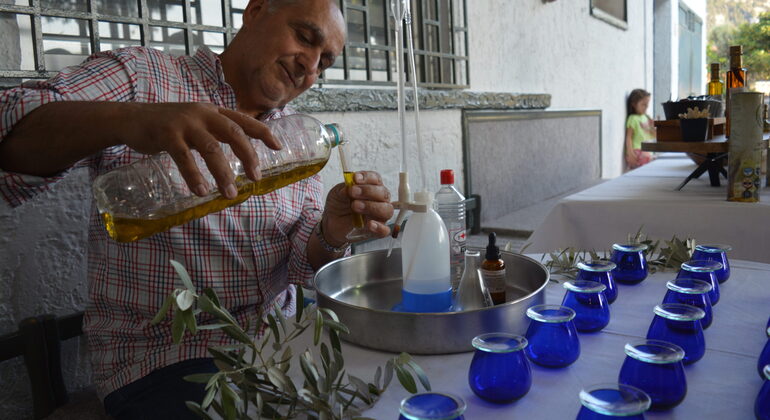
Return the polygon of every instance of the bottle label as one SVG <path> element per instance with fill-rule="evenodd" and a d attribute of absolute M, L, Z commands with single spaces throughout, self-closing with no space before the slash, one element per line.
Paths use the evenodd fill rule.
<path fill-rule="evenodd" d="M 505 278 L 506 270 L 491 270 L 481 269 L 482 276 L 486 286 L 490 293 L 490 294 L 501 293 L 505 293 Z"/>
<path fill-rule="evenodd" d="M 466 231 L 462 225 L 456 225 L 450 227 L 448 231 L 450 240 L 450 257 L 451 275 L 454 287 L 456 288 L 461 278 L 464 267 L 464 255 L 466 247 Z"/>

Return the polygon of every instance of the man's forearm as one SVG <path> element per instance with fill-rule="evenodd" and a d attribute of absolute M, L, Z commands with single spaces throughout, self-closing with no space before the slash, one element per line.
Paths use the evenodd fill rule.
<path fill-rule="evenodd" d="M 309 263 L 314 270 L 317 270 L 326 264 L 344 255 L 345 251 L 333 252 L 324 249 L 318 237 L 318 230 L 319 226 L 317 225 L 313 230 L 307 244 L 306 253 Z M 318 224 L 322 223 L 320 220 Z"/>
<path fill-rule="evenodd" d="M 133 104 L 114 102 L 72 102 L 68 101 L 44 104 L 27 115 L 17 123 L 9 134 L 0 144 L 0 167 L 4 170 L 39 176 L 48 176 L 65 169 L 80 160 L 110 146 L 123 143 L 121 136 L 123 132 L 122 122 L 129 118 L 126 112 Z"/>

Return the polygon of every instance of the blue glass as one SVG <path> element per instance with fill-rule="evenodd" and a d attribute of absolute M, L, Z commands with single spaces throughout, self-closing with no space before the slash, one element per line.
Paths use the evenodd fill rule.
<path fill-rule="evenodd" d="M 612 271 L 617 267 L 615 263 L 608 261 L 598 261 L 588 262 L 590 263 L 581 262 L 576 265 L 579 271 L 576 277 L 577 280 L 581 280 L 596 281 L 604 284 L 606 288 L 604 292 L 607 299 L 608 303 L 612 304 L 617 298 L 618 292 Z"/>
<path fill-rule="evenodd" d="M 668 290 L 664 298 L 662 303 L 678 303 L 691 305 L 699 308 L 703 310 L 705 314 L 701 322 L 702 327 L 705 331 L 711 324 L 713 319 L 713 312 L 710 298 L 708 295 L 712 288 L 711 284 L 701 280 L 686 278 L 681 278 L 667 282 L 667 286 Z"/>
<path fill-rule="evenodd" d="M 614 262 L 617 266 L 613 272 L 614 279 L 618 282 L 628 284 L 637 284 L 644 280 L 648 274 L 648 268 L 645 253 L 648 247 L 644 244 L 634 245 L 614 244 L 610 260 Z"/>
<path fill-rule="evenodd" d="M 646 340 L 638 342 L 626 344 L 625 349 L 626 357 L 619 374 L 619 383 L 633 386 L 642 390 L 649 395 L 651 402 L 651 410 L 658 411 L 672 408 L 679 404 L 685 398 L 687 391 L 686 379 L 682 360 L 685 354 L 681 348 L 674 344 L 657 340 Z"/>
<path fill-rule="evenodd" d="M 766 328 L 766 332 L 768 339 L 760 355 L 758 360 L 757 367 L 760 377 L 764 379 L 764 375 L 763 370 L 766 365 L 770 364 L 770 327 Z"/>
<path fill-rule="evenodd" d="M 394 306 L 392 310 L 398 312 L 421 313 L 430 313 L 449 312 L 452 308 L 452 291 L 451 288 L 444 292 L 429 294 L 425 294 L 413 293 L 402 289 L 402 302 Z"/>
<path fill-rule="evenodd" d="M 604 292 L 606 288 L 603 284 L 594 281 L 578 280 L 565 282 L 563 285 L 567 290 L 561 304 L 574 310 L 576 314 L 574 321 L 576 329 L 581 332 L 593 332 L 598 331 L 607 326 L 610 320 L 610 307 Z"/>
<path fill-rule="evenodd" d="M 718 262 L 722 264 L 722 268 L 716 271 L 716 276 L 719 284 L 723 283 L 729 279 L 730 275 L 730 266 L 727 256 L 727 252 L 732 250 L 731 246 L 727 245 L 697 245 L 691 259 L 694 260 L 706 260 Z"/>
<path fill-rule="evenodd" d="M 763 367 L 763 377 L 765 380 L 756 398 L 754 410 L 755 414 L 757 420 L 770 420 L 770 364 Z"/>
<path fill-rule="evenodd" d="M 485 400 L 496 403 L 506 403 L 520 398 L 528 392 L 532 383 L 532 377 L 530 364 L 523 350 L 528 343 L 525 337 L 504 333 L 491 333 L 476 336 L 471 343 L 476 350 L 470 366 L 468 379 L 470 387 L 476 395 Z"/>
<path fill-rule="evenodd" d="M 671 303 L 655 305 L 654 311 L 655 316 L 648 330 L 646 338 L 651 339 L 665 341 L 675 344 L 682 348 L 685 353 L 683 364 L 693 364 L 701 359 L 705 353 L 705 339 L 700 320 L 706 315 L 702 309 L 690 305 Z"/>
<path fill-rule="evenodd" d="M 572 308 L 556 305 L 537 305 L 528 308 L 527 315 L 531 320 L 526 335 L 529 344 L 525 349 L 526 355 L 532 362 L 544 367 L 557 368 L 568 366 L 578 359 L 580 352 L 580 345 L 577 331 L 573 320 L 576 314 Z"/>
<path fill-rule="evenodd" d="M 720 297 L 719 283 L 714 273 L 722 267 L 721 263 L 704 260 L 691 260 L 681 264 L 681 268 L 676 278 L 690 278 L 703 280 L 709 282 L 712 286 L 712 290 L 708 293 L 713 307 L 718 303 Z"/>
<path fill-rule="evenodd" d="M 416 394 L 402 400 L 400 407 L 400 413 L 399 420 L 463 420 L 466 407 L 465 402 L 459 397 L 451 394 L 432 392 L 425 392 L 427 393 Z"/>
<path fill-rule="evenodd" d="M 622 418 L 626 420 L 644 420 L 643 413 L 649 409 L 651 404 L 651 399 L 645 392 L 631 385 L 616 384 L 598 384 L 582 390 L 579 395 L 582 406 L 576 420 L 598 420 Z"/>

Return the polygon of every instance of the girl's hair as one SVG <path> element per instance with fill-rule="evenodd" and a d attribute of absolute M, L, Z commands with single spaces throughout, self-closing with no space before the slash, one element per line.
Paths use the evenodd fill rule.
<path fill-rule="evenodd" d="M 639 101 L 645 98 L 650 96 L 650 93 L 643 89 L 633 89 L 627 99 L 627 117 L 636 113 L 634 107 Z"/>

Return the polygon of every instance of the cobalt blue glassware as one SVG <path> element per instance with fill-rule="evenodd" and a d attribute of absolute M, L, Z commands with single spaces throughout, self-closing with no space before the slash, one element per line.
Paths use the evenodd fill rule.
<path fill-rule="evenodd" d="M 466 408 L 465 402 L 459 397 L 448 393 L 426 392 L 427 393 L 416 394 L 402 400 L 400 407 L 400 413 L 399 420 L 464 420 L 463 414 Z"/>
<path fill-rule="evenodd" d="M 607 299 L 608 303 L 612 304 L 617 299 L 618 291 L 612 272 L 616 268 L 616 264 L 610 261 L 605 261 L 599 260 L 586 263 L 587 262 L 581 262 L 577 264 L 579 271 L 576 277 L 577 280 L 581 280 L 596 281 L 604 284 L 606 288 L 604 292 Z"/>
<path fill-rule="evenodd" d="M 770 364 L 763 367 L 763 377 L 765 380 L 756 398 L 754 410 L 755 414 L 757 420 L 770 420 Z"/>
<path fill-rule="evenodd" d="M 618 282 L 628 284 L 637 284 L 644 280 L 648 274 L 648 268 L 645 255 L 647 249 L 647 245 L 641 244 L 632 245 L 628 244 L 613 244 L 613 249 L 610 260 L 617 265 L 613 272 L 614 279 Z"/>
<path fill-rule="evenodd" d="M 532 320 L 525 335 L 529 345 L 525 348 L 525 353 L 532 362 L 545 367 L 556 368 L 568 366 L 578 359 L 580 352 L 580 347 L 578 334 L 573 321 L 575 314 L 574 309 L 558 305 L 536 305 L 527 309 L 527 316 Z"/>
<path fill-rule="evenodd" d="M 757 367 L 760 377 L 764 379 L 765 377 L 763 372 L 764 366 L 770 364 L 770 327 L 766 328 L 766 332 L 768 339 L 759 357 Z"/>
<path fill-rule="evenodd" d="M 490 333 L 477 336 L 472 341 L 472 345 L 476 349 L 470 366 L 468 379 L 470 387 L 476 395 L 485 400 L 496 403 L 506 403 L 520 398 L 528 392 L 532 383 L 531 367 L 524 351 L 528 343 L 525 337 L 503 333 Z"/>
<path fill-rule="evenodd" d="M 730 266 L 727 256 L 727 252 L 732 250 L 731 246 L 727 245 L 716 245 L 711 244 L 707 245 L 696 245 L 696 248 L 691 258 L 693 260 L 709 260 L 718 262 L 722 264 L 722 268 L 716 271 L 716 276 L 719 284 L 723 283 L 729 279 L 730 275 Z"/>
<path fill-rule="evenodd" d="M 582 405 L 576 420 L 600 420 L 621 418 L 627 420 L 644 420 L 643 413 L 649 409 L 651 404 L 651 399 L 645 392 L 635 387 L 628 385 L 614 383 L 595 385 L 581 390 L 579 396 Z"/>
<path fill-rule="evenodd" d="M 687 391 L 686 378 L 682 362 L 685 352 L 678 346 L 668 342 L 656 340 L 646 340 L 638 342 L 626 344 L 625 349 L 626 357 L 619 374 L 619 383 L 633 386 L 642 390 L 649 395 L 651 402 L 651 410 L 658 411 L 669 409 L 675 407 L 685 398 Z"/>
<path fill-rule="evenodd" d="M 650 326 L 646 338 L 651 339 L 665 341 L 675 344 L 682 348 L 685 353 L 683 364 L 689 364 L 696 362 L 702 358 L 705 352 L 705 339 L 700 320 L 706 315 L 702 309 L 689 305 L 673 303 L 667 303 L 654 306 L 655 316 Z"/>
<path fill-rule="evenodd" d="M 677 277 L 678 278 L 690 278 L 703 280 L 709 282 L 712 286 L 712 290 L 708 293 L 713 307 L 718 303 L 720 297 L 719 283 L 716 277 L 716 271 L 722 267 L 721 263 L 713 261 L 703 260 L 691 260 L 681 264 Z"/>
<path fill-rule="evenodd" d="M 710 298 L 708 295 L 712 288 L 711 284 L 705 281 L 701 280 L 686 278 L 680 278 L 667 282 L 667 292 L 662 303 L 678 303 L 691 305 L 699 308 L 703 310 L 705 314 L 703 319 L 701 319 L 701 325 L 704 330 L 711 325 L 713 318 L 713 312 Z"/>
<path fill-rule="evenodd" d="M 566 281 L 563 285 L 567 290 L 561 304 L 574 310 L 576 314 L 574 320 L 575 327 L 580 332 L 593 332 L 598 331 L 607 326 L 610 320 L 610 306 L 604 293 L 606 286 L 599 282 L 583 280 Z"/>

